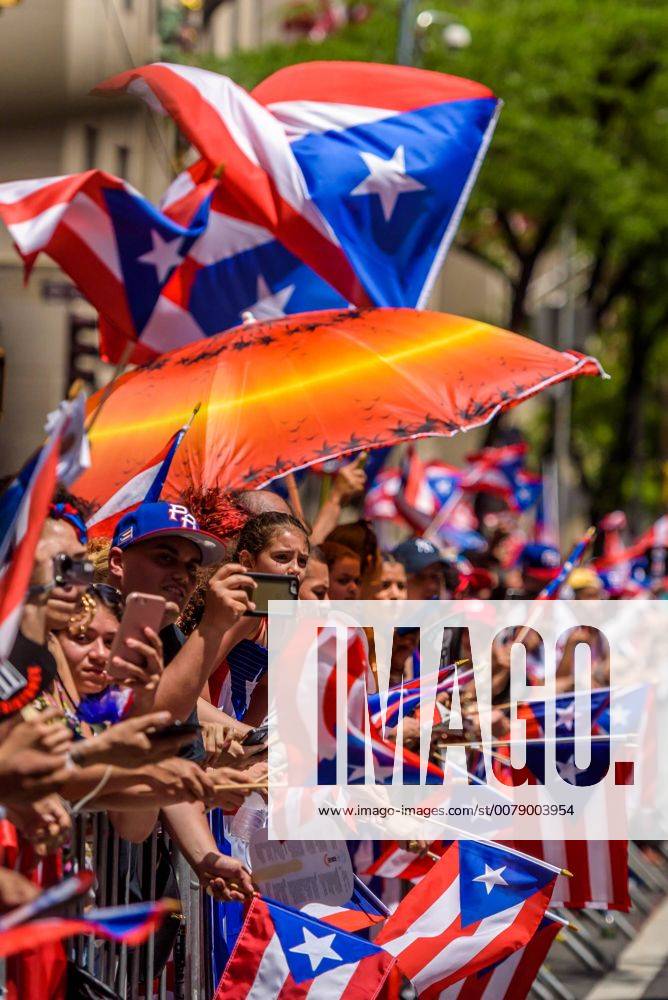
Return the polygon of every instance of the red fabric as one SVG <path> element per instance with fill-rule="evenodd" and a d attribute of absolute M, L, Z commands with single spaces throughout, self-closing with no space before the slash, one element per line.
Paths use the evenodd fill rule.
<path fill-rule="evenodd" d="M 66 954 L 62 942 L 54 942 L 40 945 L 7 959 L 7 1000 L 66 1000 Z M 41 859 L 35 853 L 33 847 L 17 835 L 16 827 L 4 820 L 0 834 L 8 845 L 5 862 L 14 856 L 12 867 L 18 866 L 18 870 L 37 885 L 46 888 L 62 879 L 62 855 L 60 851 Z"/>

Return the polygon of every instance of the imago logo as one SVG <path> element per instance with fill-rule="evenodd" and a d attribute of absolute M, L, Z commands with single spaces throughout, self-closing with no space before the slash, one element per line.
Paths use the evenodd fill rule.
<path fill-rule="evenodd" d="M 658 821 L 664 806 L 651 801 L 651 786 L 660 780 L 661 753 L 656 752 L 666 728 L 656 719 L 663 706 L 655 681 L 666 657 L 666 612 L 663 602 L 537 602 L 500 602 L 348 602 L 322 607 L 315 602 L 286 604 L 269 622 L 270 822 L 273 836 L 291 836 L 281 824 L 281 805 L 291 799 L 291 822 L 304 818 L 318 836 L 424 836 L 443 837 L 453 823 L 463 833 L 486 825 L 507 836 L 577 838 L 584 814 L 598 837 L 609 836 L 612 815 L 626 836 L 634 816 Z"/>
<path fill-rule="evenodd" d="M 394 783 L 425 784 L 444 779 L 444 767 L 434 767 L 425 747 L 441 746 L 440 763 L 447 763 L 449 749 L 464 748 L 467 762 L 463 776 L 470 785 L 487 782 L 489 776 L 507 785 L 545 784 L 547 740 L 554 742 L 558 750 L 552 763 L 554 776 L 573 785 L 588 786 L 603 780 L 610 767 L 610 739 L 599 721 L 610 714 L 609 643 L 599 627 L 572 627 L 558 636 L 551 654 L 562 678 L 578 646 L 584 646 L 589 666 L 589 681 L 581 689 L 541 696 L 541 688 L 534 686 L 534 698 L 526 699 L 527 663 L 546 664 L 545 641 L 535 629 L 525 626 L 503 628 L 493 638 L 483 657 L 474 661 L 469 627 L 453 627 L 442 638 L 460 657 L 439 666 L 434 674 L 407 676 L 406 662 L 415 665 L 420 643 L 420 629 L 393 628 L 388 686 L 378 691 L 377 678 L 379 671 L 374 628 L 347 627 L 340 646 L 330 628 L 320 630 L 318 645 L 318 675 L 324 682 L 320 709 L 322 724 L 319 729 L 319 784 L 337 784 L 338 754 L 345 751 L 347 783 Z M 336 701 L 327 692 L 335 687 L 339 670 L 343 670 L 348 694 L 344 726 L 335 711 Z M 588 746 L 590 763 L 579 768 L 574 755 L 577 740 Z M 483 751 L 486 741 L 496 751 L 491 759 L 501 764 L 488 771 Z M 500 754 L 499 749 L 523 746 L 525 763 L 516 766 L 517 753 Z M 606 687 L 591 688 L 593 665 L 606 680 Z M 484 741 L 482 721 L 487 717 L 496 733 Z M 329 735 L 336 735 L 334 756 L 329 753 Z M 519 656 L 519 669 L 511 670 L 513 657 Z M 622 777 L 625 785 L 632 780 L 630 770 Z M 395 767 L 399 756 L 403 766 Z M 478 697 L 479 685 L 485 694 Z"/>

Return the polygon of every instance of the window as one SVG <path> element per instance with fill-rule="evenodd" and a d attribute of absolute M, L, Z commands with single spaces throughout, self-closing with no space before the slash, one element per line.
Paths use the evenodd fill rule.
<path fill-rule="evenodd" d="M 124 180 L 128 180 L 129 172 L 130 148 L 125 145 L 118 145 L 116 148 L 116 175 Z"/>
<path fill-rule="evenodd" d="M 95 169 L 97 165 L 99 131 L 97 127 L 90 125 L 86 125 L 84 131 L 84 170 L 90 170 Z"/>

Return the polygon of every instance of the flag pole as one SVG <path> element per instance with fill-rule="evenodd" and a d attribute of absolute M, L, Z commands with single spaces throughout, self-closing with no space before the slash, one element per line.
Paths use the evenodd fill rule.
<path fill-rule="evenodd" d="M 490 746 L 505 746 L 556 743 L 573 743 L 586 741 L 595 742 L 617 740 L 627 740 L 637 737 L 637 733 L 625 733 L 623 734 L 595 734 L 579 736 L 547 737 L 533 737 L 525 739 L 498 739 L 456 742 L 440 742 L 436 745 L 442 748 L 466 747 L 483 748 Z"/>
<path fill-rule="evenodd" d="M 353 877 L 355 887 L 361 896 L 382 914 L 386 916 L 390 916 L 390 911 L 387 907 L 366 885 L 354 872 Z"/>
<path fill-rule="evenodd" d="M 551 599 L 558 591 L 561 586 L 566 580 L 574 568 L 581 562 L 588 547 L 593 540 L 597 532 L 596 526 L 590 526 L 587 530 L 582 538 L 572 549 L 556 576 L 545 587 L 538 595 L 536 601 L 542 601 Z"/>

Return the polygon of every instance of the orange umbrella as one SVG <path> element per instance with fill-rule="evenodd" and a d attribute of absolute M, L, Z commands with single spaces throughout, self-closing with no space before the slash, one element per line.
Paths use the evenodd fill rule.
<path fill-rule="evenodd" d="M 560 381 L 582 375 L 603 375 L 598 362 L 575 352 L 558 352 L 531 340 L 481 322 L 450 315 L 406 309 L 376 309 L 365 311 L 333 311 L 305 314 L 241 327 L 170 353 L 118 379 L 91 432 L 92 466 L 77 483 L 77 492 L 96 505 L 104 503 L 120 486 L 150 463 L 198 402 L 202 406 L 176 455 L 163 495 L 170 498 L 180 495 L 186 486 L 232 488 L 261 486 L 290 471 L 356 451 L 431 435 L 445 436 L 486 423 L 499 412 Z M 88 403 L 95 410 L 100 394 Z"/>

